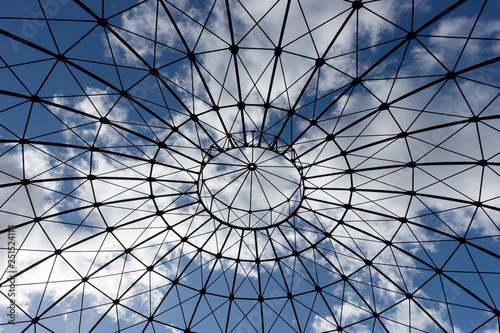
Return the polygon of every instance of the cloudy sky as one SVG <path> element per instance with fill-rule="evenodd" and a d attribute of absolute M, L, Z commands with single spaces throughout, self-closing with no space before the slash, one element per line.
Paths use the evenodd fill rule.
<path fill-rule="evenodd" d="M 111 332 L 393 332 L 497 332 L 499 328 L 500 191 L 499 104 L 500 2 L 496 1 L 297 1 L 112 1 L 28 0 L 0 5 L 0 266 L 0 305 L 4 310 L 13 298 L 16 304 L 16 326 L 9 326 L 7 314 L 0 316 L 0 331 Z M 11 274 L 7 265 L 9 225 L 15 226 L 15 298 L 8 295 Z"/>

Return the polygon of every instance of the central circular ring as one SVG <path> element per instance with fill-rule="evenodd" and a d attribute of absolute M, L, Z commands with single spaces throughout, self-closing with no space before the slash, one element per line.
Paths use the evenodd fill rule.
<path fill-rule="evenodd" d="M 198 193 L 202 204 L 207 212 L 217 221 L 235 228 L 251 230 L 270 228 L 278 225 L 286 221 L 297 212 L 302 200 L 304 191 L 303 178 L 300 165 L 293 151 L 284 152 L 274 149 L 248 145 L 241 147 L 235 147 L 217 150 L 215 154 L 203 162 L 198 183 Z"/>

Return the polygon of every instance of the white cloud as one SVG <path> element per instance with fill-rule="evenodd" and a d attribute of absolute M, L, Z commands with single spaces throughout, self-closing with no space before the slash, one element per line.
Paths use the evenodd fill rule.
<path fill-rule="evenodd" d="M 271 41 L 257 27 L 241 41 L 238 56 L 240 77 L 237 81 L 228 45 L 230 41 L 224 7 L 217 4 L 207 27 L 224 38 L 218 41 L 208 32 L 198 41 L 200 26 L 192 27 L 191 20 L 168 4 L 190 48 L 197 42 L 195 53 L 208 52 L 197 57 L 203 75 L 209 90 L 220 108 L 220 119 L 211 112 L 201 114 L 212 106 L 208 94 L 197 73 L 190 77 L 193 65 L 186 59 L 160 73 L 179 86 L 176 90 L 190 111 L 199 115 L 201 126 L 190 122 L 180 128 L 183 135 L 172 134 L 166 141 L 168 149 L 161 149 L 113 126 L 119 124 L 138 133 L 152 137 L 126 99 L 115 96 L 108 90 L 86 87 L 89 98 L 54 97 L 54 101 L 81 111 L 90 116 L 106 117 L 113 123 L 107 124 L 57 108 L 52 109 L 72 129 L 62 133 L 67 142 L 82 144 L 78 136 L 89 144 L 118 153 L 88 152 L 71 161 L 75 169 L 63 168 L 43 173 L 41 177 L 95 174 L 99 179 L 71 182 L 75 190 L 64 204 L 78 209 L 101 201 L 105 206 L 82 209 L 70 217 L 90 228 L 61 227 L 58 222 L 72 219 L 63 215 L 43 225 L 57 247 L 76 243 L 111 225 L 119 227 L 114 232 L 87 240 L 62 255 L 74 266 L 75 273 L 59 258 L 49 260 L 23 275 L 24 283 L 39 283 L 81 278 L 120 257 L 93 277 L 85 294 L 89 305 L 103 305 L 135 283 L 123 304 L 142 311 L 148 307 L 149 290 L 169 283 L 168 278 L 176 277 L 182 262 L 197 256 L 209 264 L 199 271 L 220 273 L 235 270 L 234 257 L 249 261 L 239 264 L 235 279 L 255 281 L 262 273 L 252 261 L 257 257 L 263 261 L 289 254 L 296 248 L 310 264 L 298 264 L 294 257 L 282 259 L 284 277 L 297 279 L 292 292 L 307 293 L 314 289 L 311 264 L 329 266 L 326 259 L 336 264 L 322 279 L 339 279 L 337 270 L 366 282 L 371 273 L 362 260 L 366 257 L 388 277 L 375 273 L 372 280 L 380 307 L 389 307 L 401 298 L 399 286 L 414 291 L 424 270 L 418 273 L 400 272 L 400 266 L 415 267 L 416 261 L 397 248 L 394 255 L 379 239 L 395 239 L 398 247 L 420 258 L 424 249 L 417 240 L 431 240 L 425 247 L 431 257 L 440 255 L 433 233 L 415 225 L 403 226 L 393 218 L 407 216 L 413 222 L 428 225 L 427 209 L 435 210 L 448 225 L 436 227 L 446 232 L 462 234 L 468 229 L 472 208 L 463 208 L 452 200 L 410 198 L 404 191 L 414 190 L 421 193 L 465 200 L 493 200 L 498 197 L 498 189 L 485 185 L 480 197 L 481 166 L 462 174 L 462 166 L 422 166 L 415 169 L 395 167 L 393 172 L 382 167 L 411 162 L 442 162 L 446 156 L 454 161 L 479 159 L 477 129 L 470 125 L 455 134 L 456 126 L 414 134 L 375 145 L 376 140 L 393 137 L 401 132 L 431 127 L 438 121 L 444 123 L 471 116 L 457 94 L 452 80 L 418 120 L 422 101 L 430 100 L 433 90 L 401 101 L 343 133 L 343 138 L 315 147 L 331 129 L 344 127 L 380 105 L 412 91 L 422 84 L 421 79 L 399 80 L 391 91 L 391 80 L 365 81 L 349 97 L 345 96 L 324 116 L 318 127 L 309 130 L 296 147 L 307 177 L 305 184 L 318 190 L 307 189 L 304 206 L 318 214 L 306 211 L 290 221 L 298 226 L 301 234 L 284 222 L 282 232 L 245 232 L 225 227 L 214 221 L 207 223 L 209 213 L 200 213 L 199 203 L 179 208 L 195 200 L 179 193 L 191 187 L 180 181 L 191 181 L 194 192 L 200 166 L 195 160 L 205 158 L 197 145 L 207 150 L 224 136 L 221 121 L 237 137 L 244 127 L 259 131 L 265 110 L 260 106 L 246 106 L 245 123 L 240 120 L 241 113 L 233 105 L 239 102 L 238 85 L 245 103 L 261 104 L 266 100 L 273 61 L 273 48 L 281 29 L 282 2 L 261 21 L 260 26 L 269 34 Z M 319 4 L 293 2 L 284 39 L 285 46 L 271 91 L 272 107 L 286 110 L 295 102 L 311 70 L 347 14 L 328 21 L 338 3 Z M 184 50 L 158 2 L 149 1 L 122 15 L 119 22 L 123 28 L 147 38 L 117 30 L 149 62 L 154 54 L 150 39 L 155 39 L 156 11 L 161 12 L 157 40 L 182 50 L 174 55 L 164 48 L 156 49 L 157 67 L 183 55 Z M 346 72 L 347 76 L 326 66 L 322 67 L 318 93 L 323 94 L 350 83 L 355 57 L 344 56 L 328 60 L 326 64 Z M 358 27 L 362 42 L 372 44 L 400 35 L 398 29 L 363 9 Z M 395 331 L 407 323 L 424 331 L 433 327 L 431 320 L 414 305 L 409 312 L 406 301 L 388 316 L 400 324 L 384 320 Z M 29 247 L 50 251 L 23 254 L 19 265 L 24 267 L 45 257 L 54 250 L 39 228 L 28 235 L 20 228 L 19 238 L 30 238 Z M 402 75 L 412 77 L 437 66 L 426 51 L 415 45 L 401 70 Z M 45 190 L 29 185 L 38 212 L 59 212 L 61 205 L 51 208 L 62 185 L 50 183 Z M 431 32 L 436 36 L 467 35 L 473 18 L 460 16 L 441 20 Z M 349 303 L 333 307 L 334 313 L 342 312 L 343 320 L 350 323 L 371 316 L 353 292 L 344 296 Z M 355 23 L 349 23 L 326 58 L 355 50 Z M 407 8 L 390 1 L 366 3 L 365 7 L 395 22 Z M 460 51 L 460 40 L 454 46 L 445 38 L 433 38 L 427 44 L 439 59 L 448 59 Z M 25 169 L 36 173 L 49 170 L 53 163 L 45 154 L 27 149 Z M 173 251 L 167 262 L 139 279 L 145 264 L 152 263 L 173 244 L 189 234 L 189 242 Z M 229 187 L 217 198 L 238 208 L 247 208 L 249 196 L 235 187 Z M 8 212 L 30 217 L 33 213 L 24 203 L 23 188 L 2 207 Z M 480 209 L 471 228 L 481 235 L 490 235 L 497 230 L 494 222 Z M 138 60 L 117 38 L 111 37 L 112 50 L 126 65 L 141 66 Z M 294 178 L 296 170 L 278 177 L 271 175 L 262 192 L 274 187 L 286 195 L 293 191 L 284 178 Z M 240 38 L 254 26 L 254 21 L 243 11 L 234 11 L 233 24 Z M 1 182 L 11 182 L 14 176 L 19 178 L 22 166 L 2 160 L 4 173 Z M 318 258 L 308 247 L 322 238 L 321 230 L 331 230 L 336 243 L 326 240 L 319 244 L 326 258 Z M 18 300 L 25 308 L 33 307 L 30 297 L 41 297 L 39 284 L 23 287 L 25 297 Z M 332 318 L 315 315 L 311 327 L 317 332 L 334 329 Z M 250 2 L 245 7 L 257 20 L 268 10 L 269 2 Z M 204 21 L 204 11 L 179 1 L 178 6 L 198 21 Z M 147 119 L 143 122 L 158 126 L 154 133 L 163 141 L 171 132 L 157 119 Z M 54 283 L 44 296 L 49 302 L 57 299 L 67 290 Z M 447 322 L 444 305 L 427 308 L 438 321 Z M 388 60 L 374 76 L 385 76 L 397 62 L 397 58 Z M 178 125 L 187 120 L 185 109 L 164 121 Z M 281 120 L 285 111 L 271 109 L 266 126 Z M 144 319 L 140 316 L 131 316 L 120 306 L 118 315 L 130 324 Z M 134 257 L 122 255 L 124 248 L 132 247 L 143 240 L 147 249 L 133 250 Z M 229 177 L 219 176 L 211 184 L 213 191 L 223 189 Z M 306 15 L 317 50 L 305 30 L 301 9 Z M 79 289 L 70 296 L 67 309 L 77 302 L 84 291 Z M 299 106 L 305 104 L 316 92 L 311 84 Z M 475 45 L 467 49 L 467 59 L 474 59 L 480 49 Z M 164 292 L 161 288 L 151 296 L 155 305 L 162 299 Z M 351 176 L 341 173 L 349 169 L 375 168 L 371 171 L 356 172 Z M 167 225 L 173 226 L 174 232 L 152 237 Z M 225 169 L 213 167 L 205 177 L 215 177 Z M 369 322 L 354 326 L 358 332 L 370 331 Z M 66 149 L 61 155 L 68 157 L 80 153 L 79 149 Z M 162 217 L 148 217 L 158 210 L 171 210 Z M 377 58 L 379 50 L 368 50 L 370 61 Z M 430 3 L 419 1 L 420 10 L 429 10 Z M 212 255 L 220 252 L 224 258 L 217 263 Z M 340 287 L 331 287 L 333 294 L 340 297 Z M 270 269 L 276 263 L 269 261 L 260 266 Z M 141 160 L 155 156 L 156 165 Z M 341 154 L 343 150 L 349 151 L 347 157 L 329 158 Z M 151 184 L 146 180 L 150 175 L 160 180 Z M 486 34 L 484 26 L 478 25 L 476 32 Z M 359 69 L 361 74 L 370 64 L 365 62 Z M 244 49 L 263 46 L 267 51 Z M 255 297 L 256 291 L 239 291 Z M 347 226 L 338 226 L 336 221 L 342 219 Z M 21 161 L 19 153 L 9 161 Z M 195 250 L 202 247 L 205 252 L 199 256 Z M 500 30 L 496 26 L 488 33 L 495 34 Z M 485 146 L 495 145 L 482 137 Z M 153 200 L 147 198 L 151 192 L 158 196 Z M 102 313 L 107 309 L 104 305 L 95 311 Z M 179 171 L 179 166 L 196 172 Z M 353 185 L 358 191 L 345 191 Z M 55 268 L 48 278 L 51 263 Z M 153 85 L 148 93 L 157 93 Z M 345 10 L 351 5 L 342 1 Z M 344 207 L 348 201 L 354 209 Z"/>

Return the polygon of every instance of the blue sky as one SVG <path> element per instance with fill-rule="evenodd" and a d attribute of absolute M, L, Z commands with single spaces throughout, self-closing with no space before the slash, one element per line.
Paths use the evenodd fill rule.
<path fill-rule="evenodd" d="M 49 0 L 44 2 L 26 1 L 0 5 L 0 229 L 4 238 L 7 224 L 17 225 L 17 325 L 9 327 L 2 316 L 0 332 L 68 331 L 179 332 L 323 332 L 343 329 L 349 332 L 439 332 L 498 331 L 499 186 L 498 107 L 499 1 L 380 1 L 284 2 L 224 2 L 140 1 L 89 1 Z M 5 263 L 1 261 L 1 305 L 7 304 Z"/>

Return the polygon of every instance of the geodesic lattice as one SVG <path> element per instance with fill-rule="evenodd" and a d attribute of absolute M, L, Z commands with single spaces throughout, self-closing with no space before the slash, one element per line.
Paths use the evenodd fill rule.
<path fill-rule="evenodd" d="M 500 325 L 500 257 L 499 232 L 500 210 L 499 87 L 500 33 L 498 1 L 394 1 L 304 1 L 204 1 L 130 0 L 124 1 L 28 0 L 0 3 L 0 228 L 1 246 L 0 303 L 6 315 L 1 316 L 0 332 L 311 332 L 498 332 Z"/>

